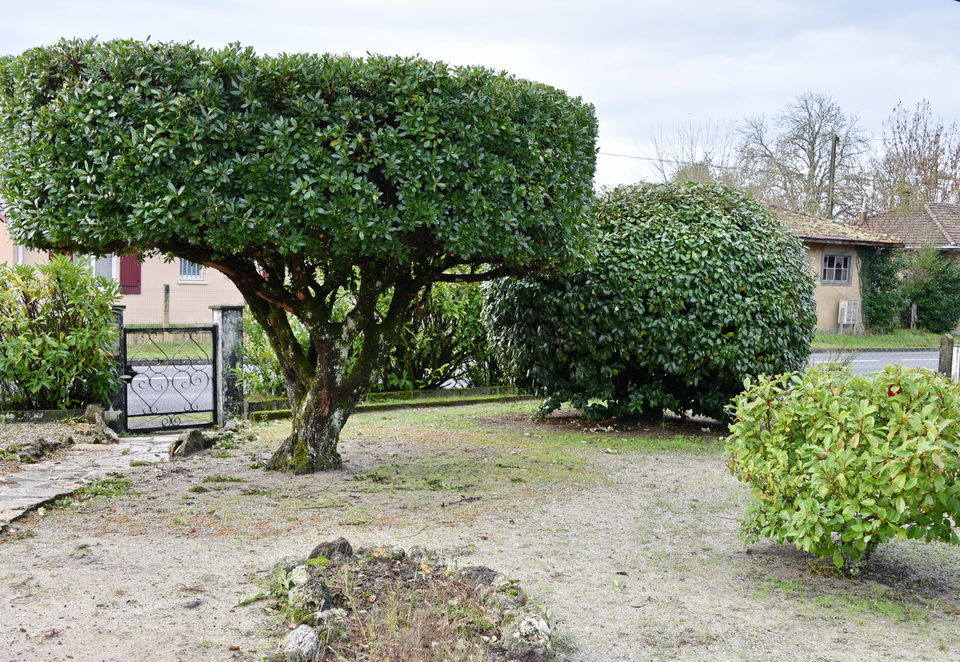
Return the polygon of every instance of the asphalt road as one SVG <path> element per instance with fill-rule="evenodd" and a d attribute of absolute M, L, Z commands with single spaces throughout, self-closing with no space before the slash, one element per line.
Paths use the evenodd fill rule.
<path fill-rule="evenodd" d="M 818 364 L 833 361 L 845 361 L 850 358 L 850 366 L 852 371 L 859 374 L 868 374 L 879 370 L 888 365 L 900 364 L 912 367 L 920 367 L 934 370 L 938 369 L 939 355 L 937 350 L 901 352 L 863 351 L 856 353 L 833 353 L 815 353 L 811 355 L 811 364 Z"/>
<path fill-rule="evenodd" d="M 161 425 L 152 415 L 172 414 L 190 410 L 211 410 L 213 405 L 211 365 L 197 367 L 183 366 L 134 366 L 133 370 L 139 373 L 128 383 L 127 392 L 128 425 L 131 429 Z M 190 416 L 190 420 L 212 420 L 211 414 Z M 150 414 L 151 418 L 131 418 L 144 414 Z"/>

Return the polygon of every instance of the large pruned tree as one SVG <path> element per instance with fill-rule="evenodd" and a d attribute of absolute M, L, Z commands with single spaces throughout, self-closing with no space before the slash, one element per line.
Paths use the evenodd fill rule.
<path fill-rule="evenodd" d="M 553 268 L 579 260 L 589 248 L 592 223 L 586 213 L 591 200 L 597 126 L 592 106 L 551 87 L 477 67 L 453 67 L 416 58 L 298 54 L 265 57 L 235 45 L 216 51 L 184 43 L 65 41 L 0 60 L 0 196 L 5 197 L 13 238 L 32 247 L 102 254 L 134 251 L 174 255 L 221 271 L 237 286 L 279 357 L 294 413 L 292 432 L 270 460 L 270 468 L 301 473 L 340 466 L 338 434 L 368 386 L 383 352 L 395 339 L 407 312 L 429 282 L 474 281 Z M 294 338 L 291 315 L 309 331 L 305 347 Z"/>

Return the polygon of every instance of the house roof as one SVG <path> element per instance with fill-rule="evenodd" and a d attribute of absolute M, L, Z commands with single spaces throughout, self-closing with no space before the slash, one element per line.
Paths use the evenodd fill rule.
<path fill-rule="evenodd" d="M 902 246 L 903 242 L 895 236 L 891 236 L 853 225 L 823 218 L 770 205 L 771 211 L 792 234 L 805 241 L 828 243 L 873 246 Z"/>
<path fill-rule="evenodd" d="M 936 203 L 926 203 L 913 207 L 891 210 L 867 217 L 861 224 L 864 228 L 874 231 L 891 233 L 902 238 L 907 246 L 931 245 L 941 248 L 960 250 L 960 205 Z"/>

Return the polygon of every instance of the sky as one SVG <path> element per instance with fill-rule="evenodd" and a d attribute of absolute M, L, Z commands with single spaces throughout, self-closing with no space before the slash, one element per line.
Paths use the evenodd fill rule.
<path fill-rule="evenodd" d="M 934 113 L 951 122 L 960 119 L 960 2 L 953 0 L 593 0 L 589 2 L 524 0 L 475 2 L 399 0 L 381 2 L 308 0 L 124 0 L 47 0 L 32 3 L 21 0 L 0 0 L 0 54 L 15 54 L 33 46 L 50 44 L 63 37 L 150 38 L 160 41 L 192 41 L 215 48 L 236 41 L 267 54 L 298 51 L 416 55 L 455 64 L 483 65 L 558 87 L 595 105 L 600 127 L 597 186 L 610 186 L 652 177 L 651 162 L 611 155 L 654 156 L 652 137 L 671 133 L 679 126 L 710 124 L 722 127 L 750 115 L 774 115 L 801 92 L 829 94 L 876 139 L 880 137 L 882 124 L 898 101 L 910 106 L 922 99 L 930 100 Z"/>

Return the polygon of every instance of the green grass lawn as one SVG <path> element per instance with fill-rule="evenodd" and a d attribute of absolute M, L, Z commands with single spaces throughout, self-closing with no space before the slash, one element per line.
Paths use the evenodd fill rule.
<path fill-rule="evenodd" d="M 813 349 L 892 349 L 915 348 L 939 348 L 941 335 L 929 332 L 900 329 L 891 334 L 877 334 L 845 335 L 819 332 L 815 333 L 814 338 L 811 345 Z"/>

